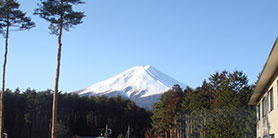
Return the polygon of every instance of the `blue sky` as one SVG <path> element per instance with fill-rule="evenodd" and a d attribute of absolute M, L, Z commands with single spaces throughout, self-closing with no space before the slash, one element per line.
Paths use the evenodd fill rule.
<path fill-rule="evenodd" d="M 278 0 L 270 0 L 266 1 L 258 0 L 164 0 L 87 0 L 85 4 L 75 7 L 75 9 L 85 11 L 84 23 L 75 27 L 69 32 L 65 32 L 63 36 L 62 62 L 60 84 L 60 90 L 70 92 L 89 86 L 118 74 L 133 66 L 142 65 L 151 65 L 161 71 L 177 80 L 194 88 L 201 85 L 202 81 L 217 71 L 227 70 L 232 71 L 236 69 L 244 71 L 248 76 L 251 84 L 255 82 L 259 73 L 262 69 L 277 36 L 278 28 L 277 8 Z M 56 64 L 57 37 L 49 35 L 48 23 L 32 14 L 37 4 L 38 0 L 18 0 L 21 5 L 21 9 L 31 16 L 37 26 L 29 31 L 11 33 L 9 44 L 10 48 L 8 58 L 6 87 L 13 90 L 18 87 L 23 90 L 30 88 L 38 90 L 53 89 Z M 0 37 L 0 54 L 3 55 L 4 39 Z M 3 62 L 1 57 L 1 66 Z"/>

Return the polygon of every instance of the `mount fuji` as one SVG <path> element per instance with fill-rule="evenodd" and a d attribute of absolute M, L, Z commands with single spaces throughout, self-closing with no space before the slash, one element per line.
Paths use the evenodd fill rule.
<path fill-rule="evenodd" d="M 153 67 L 149 65 L 144 66 L 136 66 L 129 69 L 109 79 L 105 80 L 83 89 L 73 92 L 78 94 L 81 96 L 99 96 L 104 95 L 109 97 L 116 96 L 121 96 L 129 99 L 134 101 L 138 105 L 142 107 L 146 107 L 151 108 L 154 103 L 158 101 L 159 97 L 165 92 L 172 88 L 176 84 L 180 85 L 181 88 L 185 88 L 186 86 L 163 73 Z"/>

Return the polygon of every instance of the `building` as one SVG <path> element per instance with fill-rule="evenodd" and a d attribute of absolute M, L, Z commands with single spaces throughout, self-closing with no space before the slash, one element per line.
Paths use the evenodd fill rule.
<path fill-rule="evenodd" d="M 249 102 L 249 105 L 256 105 L 257 113 L 257 138 L 274 138 L 274 137 L 278 138 L 278 84 L 278 38 L 277 38 L 272 49 L 270 54 L 266 62 L 262 72 L 257 83 L 254 91 Z"/>

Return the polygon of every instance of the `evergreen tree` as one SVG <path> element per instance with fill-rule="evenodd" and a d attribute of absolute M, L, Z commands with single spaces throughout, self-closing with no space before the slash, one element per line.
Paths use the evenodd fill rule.
<path fill-rule="evenodd" d="M 175 85 L 172 89 L 163 94 L 159 100 L 158 103 L 155 103 L 153 108 L 152 125 L 155 135 L 160 136 L 165 135 L 163 136 L 172 138 L 178 136 L 180 133 L 179 129 L 181 124 L 180 125 L 180 120 L 179 120 L 181 112 L 181 105 L 183 97 L 183 92 L 181 88 L 177 85 Z"/>
<path fill-rule="evenodd" d="M 100 132 L 98 130 L 105 127 L 106 124 L 112 129 L 112 133 L 111 137 L 116 137 L 120 134 L 125 134 L 128 126 L 130 126 L 131 137 L 136 137 L 140 138 L 143 137 L 146 131 L 150 126 L 150 114 L 143 109 L 134 104 L 132 101 L 119 97 L 108 98 L 106 97 L 81 97 L 76 94 L 64 94 L 58 93 L 59 99 L 58 110 L 59 108 L 58 117 L 57 137 L 65 137 L 67 138 L 75 136 L 99 136 Z M 38 92 L 29 89 L 23 92 L 17 90 L 13 92 L 7 89 L 4 94 L 5 94 L 4 104 L 5 114 L 6 133 L 8 133 L 10 138 L 50 138 L 51 108 L 53 92 L 49 90 Z"/>
<path fill-rule="evenodd" d="M 170 137 L 170 138 L 177 137 L 179 131 L 177 130 L 181 127 L 180 126 L 179 120 L 182 109 L 181 111 L 181 105 L 183 97 L 183 93 L 181 89 L 172 89 L 172 91 L 170 91 L 170 96 L 169 94 L 168 102 L 165 115 L 166 115 L 166 123 L 168 126 Z"/>
<path fill-rule="evenodd" d="M 59 79 L 60 69 L 61 55 L 62 41 L 61 43 L 63 28 L 67 31 L 74 26 L 82 23 L 81 19 L 85 16 L 83 12 L 75 12 L 71 6 L 80 4 L 84 3 L 80 0 L 41 0 L 41 3 L 39 4 L 39 8 L 37 8 L 33 14 L 38 15 L 50 23 L 49 30 L 50 28 L 51 34 L 58 35 L 58 47 L 57 62 L 56 71 L 55 82 L 53 98 L 52 128 L 51 133 L 51 138 L 55 137 L 57 116 L 57 109 L 58 97 L 57 95 L 58 91 Z"/>
<path fill-rule="evenodd" d="M 183 135 L 185 135 L 185 137 L 191 137 L 192 133 L 191 132 L 191 128 L 193 128 L 192 126 L 191 119 L 192 107 L 190 107 L 190 104 L 194 101 L 191 101 L 191 98 L 193 95 L 194 90 L 189 87 L 187 87 L 184 91 L 184 96 L 182 104 L 182 113 L 181 117 L 183 120 L 183 127 L 182 125 L 183 131 Z"/>
<path fill-rule="evenodd" d="M 15 0 L 4 0 L 6 1 L 1 0 L 0 3 L 0 33 L 4 35 L 6 41 L 5 44 L 4 60 L 3 65 L 2 84 L 2 89 L 0 97 L 0 138 L 2 138 L 3 124 L 3 94 L 5 90 L 5 86 L 6 68 L 8 52 L 8 42 L 10 30 L 12 29 L 16 31 L 30 30 L 33 26 L 34 28 L 34 22 L 32 22 L 30 18 L 26 16 L 26 13 L 22 12 L 19 8 L 20 4 Z"/>
<path fill-rule="evenodd" d="M 215 98 L 212 112 L 211 117 L 209 121 L 208 128 L 208 137 L 239 137 L 237 138 L 246 137 L 255 137 L 254 133 L 255 127 L 254 123 L 255 121 L 254 116 L 255 110 L 248 106 L 248 101 L 250 97 L 253 90 L 253 86 L 248 85 L 248 80 L 246 76 L 243 72 L 239 71 L 235 71 L 231 73 L 224 71 L 218 75 L 217 73 L 212 76 L 209 83 L 211 88 L 215 90 Z"/>
<path fill-rule="evenodd" d="M 246 75 L 242 72 L 237 70 L 231 73 L 226 71 L 217 72 L 209 77 L 208 80 L 203 82 L 202 86 L 192 89 L 188 87 L 184 90 L 181 107 L 178 107 L 180 102 L 174 102 L 180 100 L 169 91 L 163 94 L 158 102 L 154 106 L 152 112 L 153 112 L 152 119 L 152 128 L 156 136 L 164 136 L 161 134 L 165 132 L 164 137 L 174 137 L 181 138 L 179 137 L 204 138 L 220 138 L 224 137 L 228 138 L 231 137 L 240 138 L 255 137 L 256 124 L 255 117 L 255 108 L 248 106 L 248 102 L 254 87 L 253 85 L 248 85 L 248 80 Z M 175 129 L 171 129 L 173 125 Z M 168 131 L 174 132 L 173 134 Z"/>
<path fill-rule="evenodd" d="M 166 123 L 166 118 L 165 113 L 167 106 L 168 99 L 169 95 L 169 92 L 165 92 L 167 93 L 162 94 L 158 102 L 154 104 L 152 111 L 153 114 L 151 118 L 152 118 L 152 127 L 156 136 L 167 135 L 167 129 L 168 127 Z"/>

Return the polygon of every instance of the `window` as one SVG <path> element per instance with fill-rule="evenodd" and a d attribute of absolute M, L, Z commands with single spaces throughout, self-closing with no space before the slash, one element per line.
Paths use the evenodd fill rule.
<path fill-rule="evenodd" d="M 270 134 L 268 138 L 275 138 L 275 135 L 274 134 Z M 267 136 L 263 136 L 263 138 L 267 138 Z"/>
<path fill-rule="evenodd" d="M 267 92 L 267 95 L 263 98 L 262 103 L 262 108 L 263 116 L 264 118 L 267 113 L 268 113 L 269 109 L 269 95 Z"/>
<path fill-rule="evenodd" d="M 275 134 L 270 134 L 269 137 L 267 136 L 262 137 L 264 138 L 275 138 L 274 135 Z M 260 138 L 260 137 L 259 136 L 259 138 Z"/>
<path fill-rule="evenodd" d="M 270 111 L 272 111 L 274 109 L 273 96 L 273 88 L 271 88 L 271 89 L 268 93 L 269 103 L 270 107 Z"/>
<path fill-rule="evenodd" d="M 267 114 L 269 110 L 270 112 L 269 107 L 269 97 L 270 97 L 268 92 L 266 96 L 265 106 L 266 114 Z"/>
<path fill-rule="evenodd" d="M 265 98 L 263 98 L 262 103 L 262 115 L 264 118 L 265 114 Z"/>
<path fill-rule="evenodd" d="M 260 104 L 258 104 L 257 107 L 257 120 L 260 120 L 261 111 L 260 110 Z"/>

